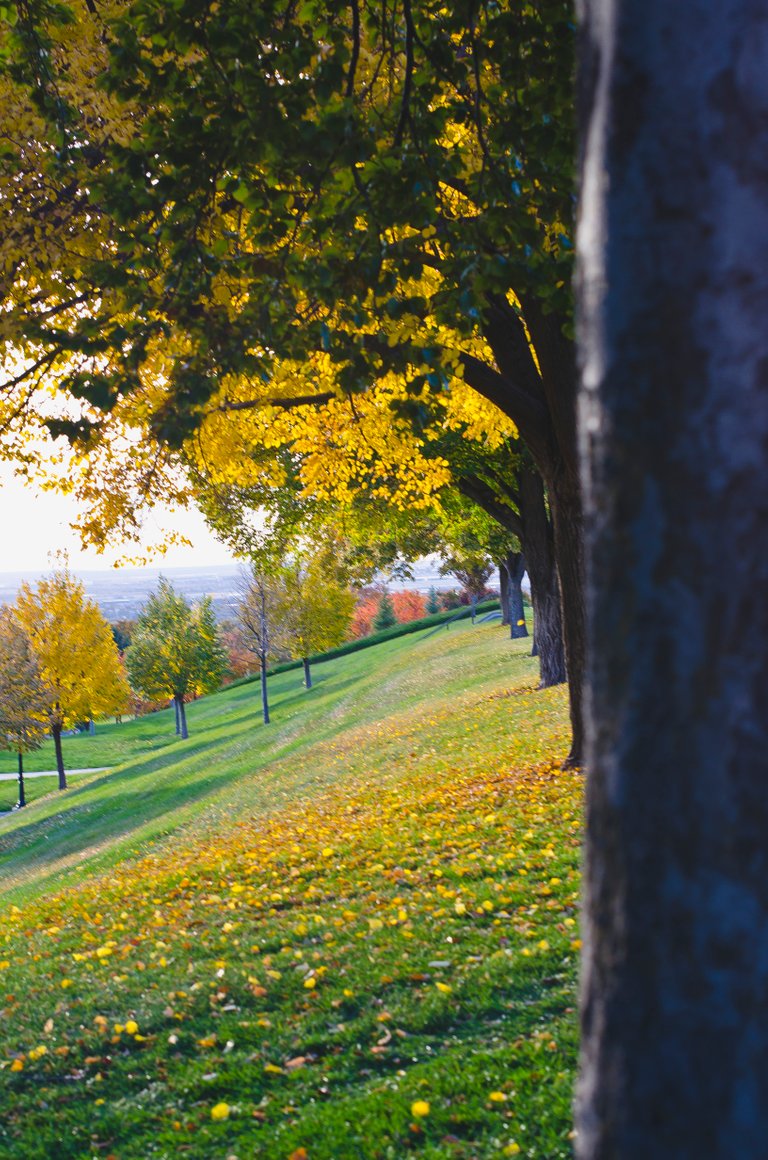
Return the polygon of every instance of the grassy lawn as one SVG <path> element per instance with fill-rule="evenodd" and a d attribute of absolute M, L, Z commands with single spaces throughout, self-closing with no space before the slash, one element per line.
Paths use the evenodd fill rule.
<path fill-rule="evenodd" d="M 313 690 L 302 689 L 300 672 L 283 673 L 272 680 L 273 725 L 259 724 L 259 685 L 243 686 L 190 705 L 190 741 L 176 741 L 170 714 L 100 728 L 96 736 L 69 739 L 64 757 L 71 766 L 110 765 L 110 773 L 80 775 L 65 795 L 48 786 L 28 809 L 0 818 L 0 1154 L 12 1157 L 264 1157 L 289 1160 L 422 1157 L 570 1157 L 570 1095 L 575 1053 L 574 991 L 581 785 L 578 776 L 555 768 L 566 749 L 567 708 L 563 689 L 538 692 L 528 642 L 510 642 L 498 625 L 458 625 L 432 637 L 409 636 L 317 666 Z"/>

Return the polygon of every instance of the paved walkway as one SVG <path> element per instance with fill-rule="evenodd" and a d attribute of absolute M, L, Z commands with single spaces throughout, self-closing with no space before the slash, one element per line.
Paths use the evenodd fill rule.
<path fill-rule="evenodd" d="M 66 775 L 94 772 L 100 772 L 108 770 L 111 767 L 92 767 L 88 768 L 66 769 Z M 32 778 L 52 776 L 58 776 L 58 770 L 55 770 L 29 772 L 25 771 L 23 775 L 25 779 Z M 0 776 L 0 781 L 18 781 L 18 773 L 2 773 Z"/>

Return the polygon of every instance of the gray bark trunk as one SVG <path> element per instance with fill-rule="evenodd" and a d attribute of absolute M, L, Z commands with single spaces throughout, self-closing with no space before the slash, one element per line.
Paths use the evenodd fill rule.
<path fill-rule="evenodd" d="M 522 553 L 509 552 L 498 568 L 500 575 L 505 574 L 507 581 L 507 622 L 510 628 L 510 639 L 519 639 L 529 636 L 525 620 L 525 611 L 521 584 L 525 569 L 524 557 Z"/>
<path fill-rule="evenodd" d="M 268 697 L 266 656 L 262 653 L 260 657 L 260 676 L 262 703 L 262 709 L 263 721 L 265 725 L 270 724 L 270 717 Z"/>
<path fill-rule="evenodd" d="M 181 739 L 185 741 L 189 737 L 184 700 L 183 696 L 177 698 L 177 702 L 179 723 L 179 734 Z"/>
<path fill-rule="evenodd" d="M 768 1153 L 768 617 L 768 87 L 768 16 L 762 3 L 701 0 L 584 0 L 582 81 L 584 111 L 578 282 L 582 371 L 581 440 L 585 466 L 589 608 L 587 727 L 588 781 L 583 1033 L 577 1151 L 582 1160 L 762 1160 Z"/>
<path fill-rule="evenodd" d="M 25 786 L 24 782 L 23 759 L 23 755 L 20 750 L 18 753 L 18 807 L 22 808 L 26 806 Z"/>
<path fill-rule="evenodd" d="M 567 678 L 566 670 L 560 593 L 555 562 L 553 529 L 547 515 L 542 478 L 538 473 L 524 468 L 519 474 L 520 512 L 523 528 L 522 540 L 531 588 L 534 623 L 534 646 L 531 654 L 539 656 L 540 674 L 540 687 L 545 688 L 565 682 Z"/>
<path fill-rule="evenodd" d="M 54 743 L 56 762 L 58 777 L 58 787 L 61 791 L 67 788 L 67 781 L 64 766 L 61 738 L 62 728 L 61 724 L 52 725 L 51 731 Z"/>
<path fill-rule="evenodd" d="M 500 588 L 500 603 L 502 615 L 502 625 L 507 627 L 510 623 L 509 598 L 509 576 L 505 563 L 502 559 L 498 564 Z"/>

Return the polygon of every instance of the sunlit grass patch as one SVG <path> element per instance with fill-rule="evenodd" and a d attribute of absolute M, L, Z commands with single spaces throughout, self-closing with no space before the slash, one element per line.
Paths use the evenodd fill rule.
<path fill-rule="evenodd" d="M 534 692 L 527 663 L 516 680 L 529 688 L 512 699 L 495 695 L 510 687 L 501 674 L 458 691 L 443 700 L 413 687 L 412 665 L 388 673 L 392 712 L 350 706 L 346 725 L 264 771 L 237 779 L 210 799 L 207 811 L 139 855 L 81 875 L 75 892 L 59 885 L 52 897 L 5 908 L 0 950 L 3 1110 L 0 1152 L 27 1157 L 160 1156 L 372 1157 L 570 1156 L 569 1117 L 574 1050 L 574 985 L 580 778 L 555 767 L 565 748 L 563 691 Z M 259 796 L 255 782 L 264 775 L 274 780 Z"/>

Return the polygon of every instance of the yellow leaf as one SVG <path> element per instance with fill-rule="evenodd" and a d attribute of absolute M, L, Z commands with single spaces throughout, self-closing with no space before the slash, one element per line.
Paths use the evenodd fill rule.
<path fill-rule="evenodd" d="M 222 1121 L 228 1119 L 230 1114 L 230 1107 L 227 1103 L 222 1101 L 212 1107 L 210 1113 L 211 1119 L 215 1121 Z"/>
<path fill-rule="evenodd" d="M 427 1101 L 421 1100 L 416 1100 L 411 1106 L 411 1113 L 414 1117 L 421 1118 L 428 1116 L 430 1112 L 430 1105 Z"/>

